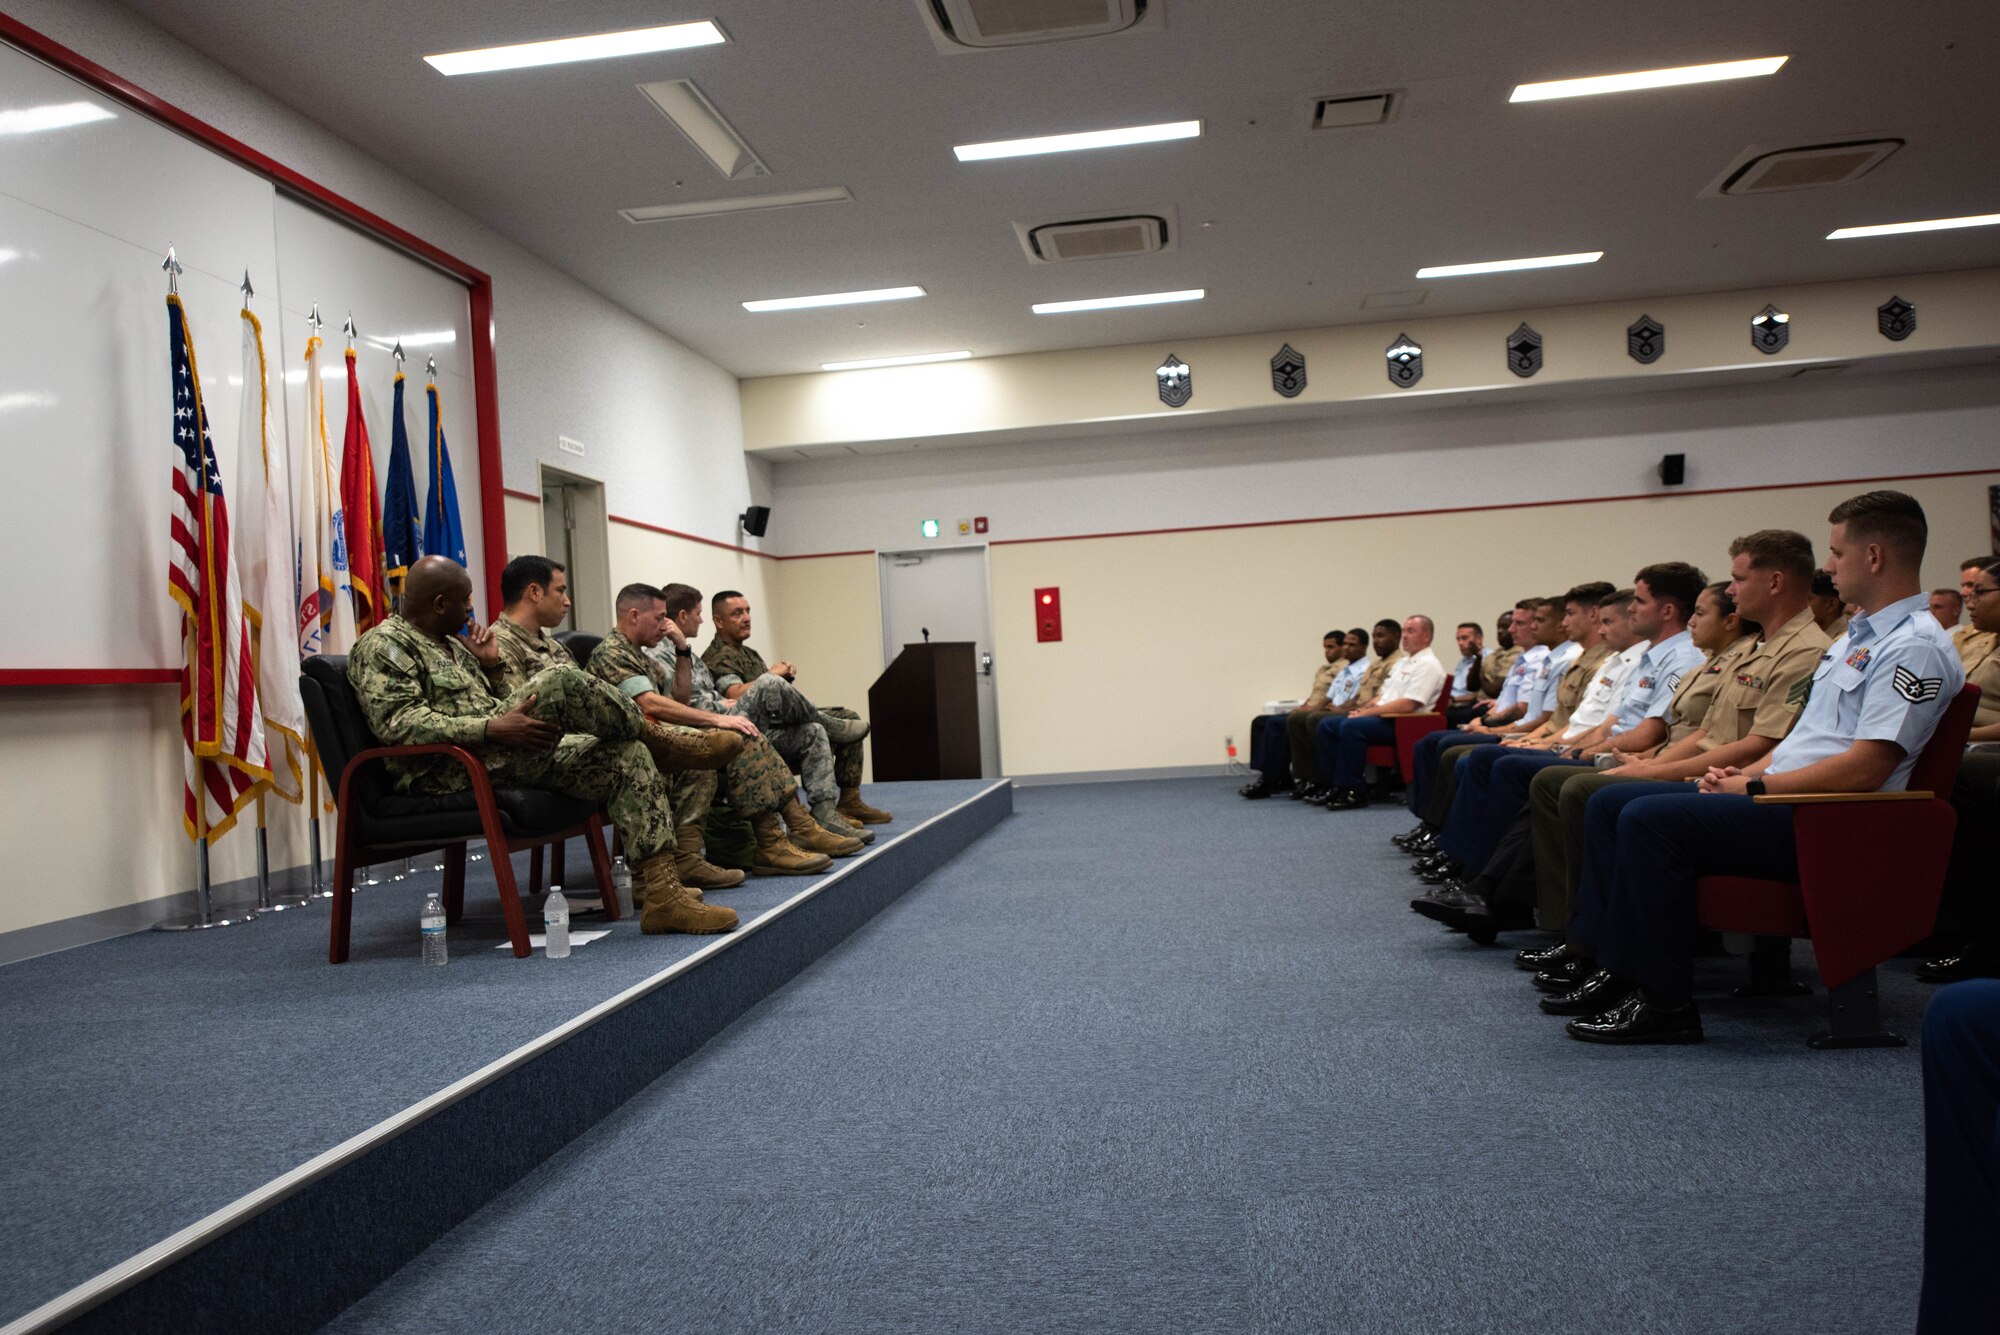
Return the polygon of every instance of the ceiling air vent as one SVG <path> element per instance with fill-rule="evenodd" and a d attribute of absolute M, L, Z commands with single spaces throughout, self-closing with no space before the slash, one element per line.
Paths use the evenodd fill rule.
<path fill-rule="evenodd" d="M 1148 254 L 1172 247 L 1176 230 L 1166 215 L 1147 213 L 1035 224 L 1015 223 L 1016 230 L 1031 263 L 1053 263 Z"/>
<path fill-rule="evenodd" d="M 1904 145 L 1901 139 L 1873 139 L 1772 151 L 1748 150 L 1705 194 L 1740 196 L 1844 184 L 1860 179 Z"/>
<path fill-rule="evenodd" d="M 1162 0 L 917 0 L 939 50 L 950 53 L 1041 44 L 1160 28 L 1164 22 Z"/>
<path fill-rule="evenodd" d="M 1361 94 L 1315 98 L 1311 123 L 1312 130 L 1355 128 L 1383 124 L 1395 119 L 1400 109 L 1402 93 L 1398 90 Z"/>

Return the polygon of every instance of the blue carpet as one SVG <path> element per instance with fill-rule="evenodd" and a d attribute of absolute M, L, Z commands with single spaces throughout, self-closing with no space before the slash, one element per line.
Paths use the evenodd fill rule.
<path fill-rule="evenodd" d="M 1396 809 L 1332 816 L 1287 802 L 1243 803 L 1213 780 L 1019 789 L 1012 818 L 669 1074 L 453 1231 L 328 1328 L 337 1332 L 858 1331 L 1887 1331 L 1912 1325 L 1920 1254 L 1920 1097 L 1917 1050 L 1809 1053 L 1822 999 L 1755 1003 L 1713 999 L 1741 969 L 1720 959 L 1703 965 L 1705 1046 L 1620 1052 L 1570 1042 L 1502 951 L 1476 948 L 1406 910 L 1414 882 L 1385 840 L 1410 822 Z M 1924 996 L 1903 963 L 1888 967 L 1882 989 L 1890 1025 L 1913 1037 Z"/>
<path fill-rule="evenodd" d="M 211 933 L 133 935 L 0 968 L 0 1024 L 8 1065 L 0 1090 L 0 1121 L 11 1133 L 0 1171 L 0 1321 L 16 1317 L 718 939 L 643 936 L 631 915 L 618 924 L 579 918 L 574 927 L 608 927 L 613 934 L 557 962 L 493 949 L 506 939 L 487 863 L 470 868 L 465 919 L 450 930 L 451 964 L 428 970 L 418 962 L 417 916 L 436 874 L 364 890 L 356 898 L 353 958 L 341 967 L 326 963 L 327 913 L 323 904 Z M 981 782 L 879 786 L 869 793 L 897 815 L 869 851 L 885 850 L 923 821 L 986 787 Z M 714 897 L 750 921 L 823 878 L 756 878 Z M 580 880 L 588 862 L 573 842 L 568 873 Z M 525 889 L 526 855 L 515 864 Z"/>

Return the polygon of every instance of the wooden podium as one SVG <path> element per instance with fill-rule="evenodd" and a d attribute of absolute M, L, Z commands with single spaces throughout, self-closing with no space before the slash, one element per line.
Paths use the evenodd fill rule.
<path fill-rule="evenodd" d="M 974 779 L 982 777 L 981 746 L 975 667 L 975 644 L 969 641 L 908 644 L 868 691 L 874 781 L 881 782 L 945 779 Z"/>

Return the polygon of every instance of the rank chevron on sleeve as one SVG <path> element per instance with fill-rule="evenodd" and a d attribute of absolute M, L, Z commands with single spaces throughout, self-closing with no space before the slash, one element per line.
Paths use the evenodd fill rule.
<path fill-rule="evenodd" d="M 1919 678 L 1902 666 L 1897 666 L 1892 675 L 1892 685 L 1897 693 L 1911 703 L 1923 703 L 1936 699 L 1940 692 L 1943 684 L 1943 678 Z"/>

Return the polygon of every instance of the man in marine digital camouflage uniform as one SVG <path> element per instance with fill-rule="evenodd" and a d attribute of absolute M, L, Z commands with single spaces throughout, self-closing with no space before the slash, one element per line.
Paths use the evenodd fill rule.
<path fill-rule="evenodd" d="M 726 590 L 716 593 L 710 603 L 716 634 L 701 656 L 715 677 L 715 683 L 726 699 L 735 700 L 744 695 L 759 678 L 768 674 L 792 683 L 796 674 L 792 664 L 782 661 L 774 667 L 746 643 L 752 628 L 750 603 L 740 591 Z M 849 708 L 820 708 L 816 712 L 833 748 L 839 792 L 838 811 L 851 824 L 881 824 L 893 820 L 891 814 L 863 802 L 860 789 L 863 760 L 860 744 L 870 726 Z"/>
<path fill-rule="evenodd" d="M 650 735 L 665 727 L 681 707 L 672 699 L 664 668 L 644 651 L 658 643 L 665 633 L 666 617 L 660 591 L 647 584 L 633 584 L 621 589 L 614 604 L 619 626 L 593 652 L 587 670 L 629 698 L 647 719 L 645 732 Z M 756 836 L 756 849 L 752 870 L 759 875 L 809 875 L 824 870 L 830 861 L 828 853 L 803 850 L 789 839 L 777 813 L 787 793 L 769 790 L 750 794 L 766 804 L 745 810 Z M 707 771 L 698 777 L 707 782 L 693 787 L 694 815 L 676 793 L 678 866 L 683 882 L 698 888 L 728 888 L 742 882 L 742 871 L 711 866 L 701 855 L 704 822 L 717 787 L 718 774 Z M 723 717 L 715 725 L 747 738 L 756 734 L 755 726 L 742 717 Z"/>
<path fill-rule="evenodd" d="M 656 764 L 638 738 L 644 721 L 629 700 L 572 666 L 545 668 L 503 699 L 493 695 L 484 670 L 499 659 L 494 635 L 482 626 L 464 641 L 456 633 L 467 621 L 472 607 L 472 584 L 464 569 L 442 556 L 418 560 L 406 578 L 402 610 L 362 636 L 349 656 L 347 674 L 376 736 L 389 745 L 448 743 L 470 749 L 498 784 L 542 788 L 604 803 L 623 834 L 647 899 L 640 926 L 646 934 L 727 932 L 738 924 L 734 911 L 702 903 L 680 884 L 673 858 L 673 808 Z M 462 767 L 447 756 L 420 756 L 386 761 L 399 791 L 439 794 L 461 791 L 469 782 Z"/>

